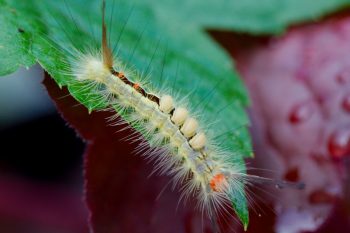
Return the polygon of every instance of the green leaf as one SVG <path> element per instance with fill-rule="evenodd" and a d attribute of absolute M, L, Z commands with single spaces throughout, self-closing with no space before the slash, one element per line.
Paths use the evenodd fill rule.
<path fill-rule="evenodd" d="M 107 18 L 109 23 L 110 39 L 113 46 L 117 41 L 118 59 L 130 65 L 140 73 L 148 74 L 149 89 L 161 90 L 180 97 L 186 97 L 190 109 L 198 115 L 202 126 L 222 147 L 232 153 L 232 160 L 244 167 L 243 157 L 251 156 L 251 144 L 247 127 L 249 123 L 245 108 L 249 103 L 246 91 L 234 68 L 229 56 L 205 33 L 199 28 L 192 24 L 184 24 L 180 22 L 159 20 L 152 6 L 144 2 L 131 4 L 126 1 L 118 1 L 112 18 L 113 1 L 107 1 Z M 15 67 L 9 70 L 1 63 L 0 70 L 4 70 L 8 73 L 15 70 L 20 65 L 30 65 L 36 60 L 55 80 L 59 86 L 68 86 L 71 95 L 92 111 L 106 107 L 106 103 L 101 102 L 101 98 L 83 83 L 77 84 L 70 74 L 71 64 L 75 50 L 98 49 L 100 39 L 101 23 L 100 0 L 89 1 L 73 0 L 66 5 L 63 1 L 37 0 L 27 0 L 20 3 L 16 0 L 0 0 L 2 4 L 1 13 L 7 13 L 1 22 L 13 31 L 14 36 L 24 40 L 26 46 L 21 46 L 19 55 L 7 57 L 7 67 Z M 243 212 L 247 205 L 245 199 L 239 198 L 235 204 L 237 213 Z M 12 46 L 10 41 L 0 31 L 0 44 Z M 19 59 L 27 58 L 31 62 L 19 63 Z M 18 27 L 23 29 L 24 33 L 14 33 Z M 241 217 L 244 225 L 248 225 L 248 219 Z M 244 187 L 240 187 L 239 193 L 244 193 Z M 12 16 L 11 11 L 16 12 Z"/>
<path fill-rule="evenodd" d="M 182 96 L 186 96 L 195 89 L 195 93 L 189 97 L 191 104 L 197 111 L 205 108 L 204 120 L 216 125 L 213 129 L 217 130 L 223 142 L 223 147 L 232 149 L 247 155 L 250 150 L 249 145 L 243 145 L 247 140 L 247 132 L 244 126 L 249 124 L 244 108 L 248 104 L 248 100 L 245 89 L 234 71 L 228 56 L 212 42 L 210 38 L 192 25 L 186 27 L 175 22 L 165 23 L 157 21 L 148 5 L 140 4 L 133 8 L 132 16 L 125 28 L 119 42 L 120 51 L 118 56 L 125 61 L 129 61 L 141 72 L 147 70 L 150 58 L 155 51 L 154 47 L 159 43 L 157 54 L 152 62 L 154 68 L 160 65 L 169 78 L 161 80 L 160 75 L 161 69 L 154 69 L 149 81 L 154 84 L 165 83 L 170 83 L 172 91 Z M 8 7 L 2 9 L 5 13 L 13 8 L 22 20 L 15 22 L 23 27 L 31 45 L 23 52 L 25 56 L 34 57 L 55 79 L 60 86 L 66 85 L 72 77 L 66 74 L 66 63 L 70 47 L 84 47 L 84 44 L 74 44 L 74 41 L 82 41 L 96 47 L 96 38 L 91 37 L 90 31 L 99 32 L 100 20 L 99 1 L 92 1 L 84 4 L 84 8 L 79 7 L 82 1 L 71 1 L 70 10 L 75 19 L 70 18 L 70 12 L 60 3 L 49 2 L 45 4 L 27 1 L 26 7 L 18 8 L 17 1 L 8 0 Z M 95 98 L 83 98 L 86 94 L 79 93 L 80 87 L 69 86 L 71 93 L 91 110 L 103 107 L 96 102 Z M 119 34 L 125 23 L 121 20 L 114 18 L 111 42 L 118 40 Z M 120 2 L 118 7 L 121 12 L 130 12 L 131 5 Z M 56 41 L 57 45 L 44 38 L 45 33 Z M 143 31 L 142 42 L 135 49 L 135 45 Z M 167 49 L 166 63 L 163 68 L 163 54 Z M 9 58 L 8 63 L 16 64 L 18 60 Z M 34 14 L 43 17 L 41 21 L 34 17 L 30 17 Z M 140 26 L 139 22 L 148 22 L 147 26 Z M 130 59 L 130 52 L 135 50 L 134 56 Z M 242 136 L 242 140 L 236 140 L 237 136 Z M 69 39 L 64 34 L 70 34 Z M 66 49 L 60 51 L 60 46 Z M 75 29 L 75 24 L 79 25 Z"/>
<path fill-rule="evenodd" d="M 249 223 L 249 214 L 247 204 L 247 199 L 244 191 L 241 191 L 245 189 L 241 183 L 239 183 L 234 186 L 242 186 L 239 188 L 231 189 L 231 191 L 229 194 L 229 196 L 232 202 L 235 212 L 243 224 L 244 228 L 246 231 Z"/>
<path fill-rule="evenodd" d="M 27 34 L 24 33 L 17 23 L 18 19 L 18 15 L 15 9 L 11 8 L 5 8 L 5 3 L 1 0 L 0 3 L 0 26 L 1 30 L 0 37 L 0 76 L 6 75 L 11 73 L 15 71 L 21 66 L 28 67 L 32 66 L 35 62 L 34 57 L 30 54 L 27 51 L 30 46 L 30 41 Z"/>
<path fill-rule="evenodd" d="M 164 0 L 160 1 L 154 0 L 147 0 L 152 2 L 153 6 L 156 10 L 159 18 L 164 19 L 175 18 L 186 23 L 192 23 L 201 27 L 213 29 L 222 29 L 231 30 L 256 34 L 277 34 L 282 32 L 289 26 L 297 23 L 311 21 L 315 20 L 325 15 L 350 6 L 350 0 L 199 0 Z"/>

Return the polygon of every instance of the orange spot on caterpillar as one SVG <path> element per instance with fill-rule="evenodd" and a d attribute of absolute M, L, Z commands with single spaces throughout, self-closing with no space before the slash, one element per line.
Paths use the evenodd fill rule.
<path fill-rule="evenodd" d="M 123 72 L 117 72 L 117 76 L 120 78 L 124 78 L 125 76 Z"/>
<path fill-rule="evenodd" d="M 212 177 L 212 179 L 210 181 L 210 186 L 213 191 L 218 192 L 223 190 L 228 185 L 225 175 L 221 173 L 219 173 Z"/>
<path fill-rule="evenodd" d="M 135 83 L 133 86 L 134 89 L 138 90 L 140 86 L 138 83 Z"/>

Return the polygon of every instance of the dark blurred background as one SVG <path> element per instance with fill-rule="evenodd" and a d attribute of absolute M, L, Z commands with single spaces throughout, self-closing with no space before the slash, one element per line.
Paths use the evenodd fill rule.
<path fill-rule="evenodd" d="M 56 110 L 54 105 L 42 84 L 43 72 L 39 66 L 34 66 L 28 70 L 22 69 L 13 74 L 0 79 L 0 189 L 0 232 L 8 233 L 29 232 L 46 232 L 69 233 L 73 229 L 79 231 L 81 222 L 70 222 L 69 217 L 74 213 L 78 213 L 83 207 L 78 203 L 82 203 L 82 157 L 84 150 L 84 144 L 73 129 L 69 127 Z M 74 206 L 78 207 L 72 210 Z M 75 217 L 71 219 L 76 221 Z"/>

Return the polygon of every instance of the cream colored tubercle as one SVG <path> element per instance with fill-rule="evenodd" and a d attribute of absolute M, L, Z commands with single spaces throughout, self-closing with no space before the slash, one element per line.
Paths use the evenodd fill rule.
<path fill-rule="evenodd" d="M 185 137 L 189 138 L 193 136 L 195 134 L 198 127 L 198 123 L 196 119 L 190 117 L 186 119 L 183 125 L 180 130 L 184 135 Z"/>
<path fill-rule="evenodd" d="M 193 149 L 198 150 L 202 149 L 205 146 L 206 142 L 206 138 L 205 134 L 201 132 L 201 133 L 196 134 L 189 142 L 189 143 Z"/>
<path fill-rule="evenodd" d="M 188 114 L 188 112 L 185 108 L 179 107 L 180 108 L 176 108 L 171 119 L 175 124 L 175 125 L 180 126 L 184 123 L 187 118 Z"/>
<path fill-rule="evenodd" d="M 173 108 L 173 98 L 171 96 L 167 95 L 160 97 L 159 109 L 163 112 L 165 113 L 169 113 Z"/>

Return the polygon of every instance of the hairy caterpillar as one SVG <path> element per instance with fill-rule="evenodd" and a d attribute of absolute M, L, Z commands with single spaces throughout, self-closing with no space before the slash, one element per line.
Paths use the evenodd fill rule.
<path fill-rule="evenodd" d="M 144 154 L 148 157 L 157 160 L 160 172 L 173 174 L 176 183 L 185 183 L 184 195 L 189 195 L 195 193 L 202 205 L 202 209 L 208 211 L 209 216 L 213 216 L 218 208 L 231 200 L 232 189 L 244 180 L 246 175 L 226 159 L 228 153 L 223 151 L 208 142 L 206 133 L 200 127 L 197 119 L 191 115 L 187 108 L 176 103 L 172 96 L 148 91 L 143 85 L 132 80 L 135 73 L 125 70 L 121 62 L 113 57 L 112 52 L 107 43 L 106 26 L 103 21 L 101 53 L 79 54 L 79 60 L 74 63 L 73 74 L 79 82 L 90 82 L 96 90 L 100 90 L 104 100 L 119 113 L 127 113 L 130 117 L 132 125 L 140 125 L 149 137 L 154 148 L 167 148 L 163 150 L 147 150 Z M 103 10 L 105 3 L 103 1 Z"/>
<path fill-rule="evenodd" d="M 103 9 L 102 38 L 101 51 L 82 50 L 77 48 L 67 52 L 71 55 L 66 65 L 68 74 L 75 79 L 67 84 L 82 91 L 89 89 L 91 93 L 97 94 L 102 105 L 107 106 L 104 110 L 110 110 L 121 115 L 135 128 L 141 131 L 151 145 L 151 150 L 144 143 L 139 146 L 144 155 L 157 161 L 156 169 L 163 173 L 173 175 L 175 183 L 181 183 L 184 198 L 193 195 L 197 197 L 202 210 L 207 212 L 210 217 L 214 218 L 221 209 L 225 209 L 227 204 L 234 202 L 235 195 L 245 196 L 243 185 L 252 181 L 263 182 L 268 180 L 260 177 L 245 175 L 245 169 L 237 165 L 232 158 L 232 152 L 218 143 L 212 133 L 213 127 L 200 121 L 190 109 L 191 100 L 179 101 L 168 91 L 152 91 L 146 82 L 135 81 L 143 78 L 135 70 L 128 68 L 129 64 L 113 54 L 107 41 L 107 28 L 104 22 L 104 11 Z M 284 182 L 276 183 L 281 187 L 286 186 Z"/>

